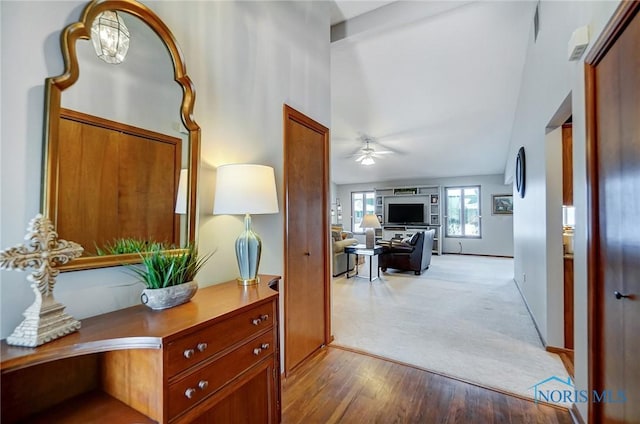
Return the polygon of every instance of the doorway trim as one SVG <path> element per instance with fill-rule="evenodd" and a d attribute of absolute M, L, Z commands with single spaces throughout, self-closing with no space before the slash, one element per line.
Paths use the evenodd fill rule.
<path fill-rule="evenodd" d="M 604 276 L 597 264 L 601 253 L 599 239 L 600 230 L 599 221 L 599 185 L 597 143 L 597 121 L 595 75 L 597 66 L 636 14 L 640 12 L 640 2 L 636 1 L 623 0 L 601 33 L 585 60 L 584 70 L 585 74 L 586 141 L 587 195 L 587 253 L 588 339 L 588 388 L 590 392 L 602 385 L 604 372 L 602 350 L 604 341 L 603 328 L 604 299 L 603 294 L 604 289 L 603 284 Z M 601 405 L 590 400 L 588 406 L 588 422 L 599 422 L 602 412 Z"/>

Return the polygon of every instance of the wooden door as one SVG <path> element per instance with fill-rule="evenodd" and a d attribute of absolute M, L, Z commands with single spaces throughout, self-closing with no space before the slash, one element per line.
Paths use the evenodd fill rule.
<path fill-rule="evenodd" d="M 589 234 L 589 314 L 592 318 L 590 325 L 590 391 L 594 389 L 600 393 L 606 389 L 611 395 L 607 402 L 594 402 L 590 405 L 589 422 L 600 423 L 638 422 L 640 413 L 640 289 L 640 162 L 640 2 L 623 2 L 587 59 L 586 69 L 587 83 L 587 144 L 589 180 L 588 184 L 591 212 Z"/>
<path fill-rule="evenodd" d="M 58 145 L 59 152 L 57 182 L 59 189 L 56 194 L 57 204 L 54 223 L 60 236 L 84 246 L 85 254 L 95 255 L 98 248 L 104 248 L 120 238 L 131 238 L 180 245 L 180 217 L 174 212 L 181 161 L 182 144 L 181 139 L 67 109 L 61 109 L 59 124 L 60 137 Z"/>
<path fill-rule="evenodd" d="M 564 288 L 563 292 L 564 296 L 564 348 L 574 350 L 574 282 L 573 257 L 564 256 Z M 562 188 L 563 206 L 573 206 L 573 160 L 572 123 L 566 123 L 562 125 Z"/>
<path fill-rule="evenodd" d="M 285 314 L 285 372 L 287 373 L 328 342 L 330 335 L 330 314 L 328 244 L 329 233 L 328 224 L 328 168 L 329 130 L 323 126 L 285 104 L 284 109 L 284 126 L 285 212 Z"/>
<path fill-rule="evenodd" d="M 563 200 L 562 204 L 565 206 L 573 206 L 573 153 L 572 130 L 572 123 L 566 123 L 562 125 L 562 175 L 563 181 L 562 186 Z"/>

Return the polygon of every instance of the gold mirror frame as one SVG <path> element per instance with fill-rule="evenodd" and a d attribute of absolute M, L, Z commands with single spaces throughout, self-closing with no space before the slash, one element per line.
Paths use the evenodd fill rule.
<path fill-rule="evenodd" d="M 66 27 L 61 36 L 61 47 L 64 63 L 64 71 L 60 76 L 46 78 L 45 83 L 45 154 L 43 178 L 42 204 L 43 214 L 56 225 L 58 208 L 58 189 L 59 121 L 61 109 L 61 93 L 74 84 L 79 76 L 79 66 L 76 51 L 76 42 L 80 39 L 90 40 L 91 24 L 100 13 L 109 10 L 126 12 L 145 22 L 162 40 L 170 55 L 174 69 L 174 79 L 182 88 L 183 96 L 180 112 L 182 121 L 189 134 L 188 180 L 187 195 L 188 210 L 186 228 L 187 242 L 196 243 L 196 222 L 197 184 L 200 150 L 200 129 L 192 117 L 195 100 L 195 91 L 191 80 L 186 72 L 186 67 L 182 53 L 172 33 L 160 18 L 146 6 L 134 0 L 94 0 L 86 6 L 79 21 Z M 88 256 L 79 258 L 57 268 L 61 270 L 76 270 L 106 267 L 139 262 L 141 257 L 136 254 L 124 254 L 120 255 Z"/>

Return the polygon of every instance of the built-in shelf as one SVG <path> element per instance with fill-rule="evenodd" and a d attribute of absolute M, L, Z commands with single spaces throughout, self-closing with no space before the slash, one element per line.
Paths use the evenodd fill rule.
<path fill-rule="evenodd" d="M 427 186 L 398 187 L 380 188 L 375 188 L 375 210 L 382 224 L 382 229 L 375 234 L 378 239 L 404 238 L 409 237 L 417 231 L 429 229 L 435 229 L 435 234 L 433 248 L 433 253 L 439 255 L 442 253 L 441 236 L 442 211 L 441 206 L 441 187 L 437 185 L 431 185 Z M 424 218 L 425 222 L 421 225 L 417 224 L 407 225 L 401 225 L 387 222 L 386 215 L 390 203 L 422 203 L 424 206 Z"/>
<path fill-rule="evenodd" d="M 157 422 L 144 415 L 122 402 L 99 390 L 95 390 L 72 398 L 29 418 L 29 423 L 41 424 L 58 423 L 132 423 L 140 424 Z"/>

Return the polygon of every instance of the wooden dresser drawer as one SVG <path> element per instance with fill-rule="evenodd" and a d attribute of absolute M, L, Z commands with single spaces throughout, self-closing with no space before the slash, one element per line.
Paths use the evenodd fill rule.
<path fill-rule="evenodd" d="M 168 374 L 169 378 L 194 365 L 214 355 L 222 350 L 273 326 L 273 320 L 276 307 L 272 301 L 258 306 L 250 310 L 217 323 L 211 326 L 178 339 L 168 344 Z"/>
<path fill-rule="evenodd" d="M 173 419 L 178 415 L 202 401 L 255 364 L 273 355 L 275 350 L 274 344 L 275 340 L 273 331 L 271 331 L 241 346 L 235 350 L 213 361 L 205 367 L 201 368 L 169 386 L 168 406 L 169 420 Z"/>

